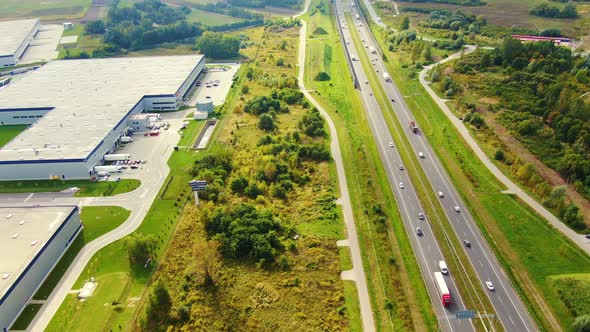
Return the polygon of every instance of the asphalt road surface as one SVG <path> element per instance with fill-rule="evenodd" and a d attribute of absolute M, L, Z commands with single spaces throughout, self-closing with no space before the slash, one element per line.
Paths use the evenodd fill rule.
<path fill-rule="evenodd" d="M 446 309 L 442 304 L 434 279 L 434 272 L 439 272 L 439 262 L 444 259 L 442 253 L 430 227 L 427 215 L 425 220 L 420 220 L 419 213 L 425 213 L 423 209 L 406 171 L 400 167 L 403 163 L 396 147 L 391 146 L 393 140 L 377 101 L 373 95 L 370 85 L 366 84 L 367 76 L 360 62 L 351 59 L 353 68 L 359 80 L 359 89 L 367 118 L 377 145 L 385 171 L 388 177 L 391 189 L 395 197 L 405 228 L 410 240 L 438 318 L 440 328 L 446 331 L 471 331 L 475 330 L 470 320 L 455 320 L 455 314 L 460 310 L 466 310 L 460 295 L 453 280 L 453 272 L 444 277 L 452 297 L 452 304 Z M 357 58 L 358 52 L 363 50 L 355 47 L 345 20 L 344 11 L 350 9 L 350 2 L 341 0 L 336 2 L 337 18 L 342 26 L 341 32 L 346 42 L 345 46 L 351 56 Z M 421 229 L 423 235 L 417 235 L 417 228 Z"/>
<path fill-rule="evenodd" d="M 455 234 L 461 242 L 467 239 L 471 244 L 471 248 L 463 247 L 481 283 L 490 300 L 503 327 L 508 331 L 536 331 L 537 327 L 510 282 L 503 270 L 487 244 L 471 215 L 452 184 L 450 178 L 425 138 L 419 131 L 415 135 L 409 128 L 410 121 L 414 121 L 412 114 L 399 91 L 393 82 L 385 80 L 382 74 L 386 69 L 381 58 L 370 53 L 369 48 L 363 49 L 372 60 L 375 70 L 379 70 L 379 80 L 395 110 L 395 115 L 406 129 L 404 132 L 413 148 L 413 152 L 429 179 L 433 192 L 441 192 L 445 195 L 440 200 L 444 210 L 454 230 Z M 353 28 L 358 30 L 361 37 L 371 47 L 378 48 L 378 45 L 373 45 L 371 31 L 365 23 L 361 26 L 357 25 Z M 495 289 L 491 292 L 485 285 L 486 280 L 492 282 Z M 420 152 L 424 153 L 424 158 L 420 158 L 416 155 Z M 356 8 L 352 8 L 355 16 L 357 14 Z"/>

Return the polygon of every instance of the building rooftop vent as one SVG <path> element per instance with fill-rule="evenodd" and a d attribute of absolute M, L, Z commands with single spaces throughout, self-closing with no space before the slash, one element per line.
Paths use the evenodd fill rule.
<path fill-rule="evenodd" d="M 13 214 L 8 214 L 6 217 L 6 219 L 9 219 L 13 217 Z"/>
<path fill-rule="evenodd" d="M 25 221 L 23 220 L 22 219 L 19 223 L 19 225 L 24 225 Z"/>
<path fill-rule="evenodd" d="M 20 234 L 18 233 L 14 234 L 12 237 L 13 239 L 17 239 L 18 238 Z"/>
<path fill-rule="evenodd" d="M 38 240 L 34 240 L 31 242 L 31 246 L 35 246 L 38 242 Z"/>
<path fill-rule="evenodd" d="M 2 276 L 3 281 L 4 280 L 9 278 L 8 277 L 11 275 L 8 273 L 4 273 Z"/>

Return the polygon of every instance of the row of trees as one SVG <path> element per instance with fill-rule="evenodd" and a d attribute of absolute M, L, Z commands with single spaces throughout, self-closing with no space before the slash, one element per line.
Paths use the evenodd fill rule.
<path fill-rule="evenodd" d="M 199 37 L 196 43 L 196 47 L 207 57 L 214 59 L 226 59 L 238 57 L 241 43 L 239 37 L 224 34 L 220 32 L 205 31 L 201 37 Z"/>
<path fill-rule="evenodd" d="M 483 16 L 476 16 L 470 13 L 466 13 L 461 10 L 458 10 L 453 13 L 446 10 L 442 10 L 440 11 L 432 11 L 424 23 L 425 26 L 436 29 L 445 29 L 455 31 L 462 31 L 468 33 L 478 33 L 482 27 L 488 24 Z"/>
<path fill-rule="evenodd" d="M 576 6 L 571 2 L 569 2 L 562 7 L 561 9 L 557 6 L 551 4 L 547 2 L 543 2 L 534 7 L 530 9 L 529 13 L 536 16 L 555 18 L 576 18 L 578 15 Z"/>
<path fill-rule="evenodd" d="M 481 6 L 486 5 L 486 2 L 479 0 L 399 0 L 403 2 L 418 3 L 438 3 L 449 4 L 467 6 Z"/>

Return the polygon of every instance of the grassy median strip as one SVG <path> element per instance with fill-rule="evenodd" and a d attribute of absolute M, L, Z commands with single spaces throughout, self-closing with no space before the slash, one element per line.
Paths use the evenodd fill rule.
<path fill-rule="evenodd" d="M 451 270 L 459 272 L 454 274 L 455 280 L 467 308 L 476 310 L 480 312 L 491 313 L 495 312 L 474 271 L 442 208 L 421 166 L 417 163 L 416 156 L 406 136 L 400 133 L 406 129 L 393 114 L 394 110 L 387 98 L 370 60 L 365 52 L 361 51 L 359 57 L 366 72 L 376 98 L 383 112 L 384 116 L 409 175 L 415 187 L 418 196 L 424 208 L 444 256 Z M 350 29 L 355 45 L 362 45 L 358 32 L 354 29 Z M 493 324 L 495 328 L 502 328 L 498 321 L 474 321 L 475 324 L 481 323 L 486 325 Z M 351 17 L 347 15 L 348 26 L 353 27 L 354 23 Z"/>
<path fill-rule="evenodd" d="M 404 62 L 401 56 L 393 57 L 389 54 L 390 62 L 386 63 L 393 79 L 403 95 L 412 95 L 406 101 L 414 114 L 423 134 L 427 137 L 470 210 L 490 246 L 535 319 L 545 330 L 568 329 L 574 320 L 552 284 L 551 277 L 563 273 L 590 273 L 590 258 L 568 239 L 550 225 L 516 197 L 499 192 L 505 189 L 473 153 L 445 115 L 438 107 L 419 83 L 413 69 L 402 66 Z M 379 29 L 372 26 L 378 41 L 382 40 Z"/>
<path fill-rule="evenodd" d="M 122 179 L 118 181 L 93 182 L 86 180 L 27 180 L 5 181 L 0 181 L 0 193 L 26 193 L 49 192 L 58 192 L 73 187 L 80 188 L 74 196 L 83 197 L 114 196 L 115 195 L 132 191 L 140 186 L 141 181 L 136 179 Z"/>
<path fill-rule="evenodd" d="M 311 7 L 316 9 L 311 16 L 302 17 L 308 21 L 307 65 L 305 74 L 306 86 L 314 89 L 314 96 L 330 114 L 336 125 L 354 211 L 357 229 L 377 330 L 436 330 L 437 321 L 408 238 L 404 228 L 375 144 L 371 134 L 359 96 L 353 85 L 335 23 L 327 1 L 313 1 Z M 321 71 L 329 74 L 329 80 L 323 81 L 314 79 Z M 351 328 L 356 331 L 354 321 L 351 316 Z M 383 209 L 384 215 L 374 213 L 378 209 Z"/>

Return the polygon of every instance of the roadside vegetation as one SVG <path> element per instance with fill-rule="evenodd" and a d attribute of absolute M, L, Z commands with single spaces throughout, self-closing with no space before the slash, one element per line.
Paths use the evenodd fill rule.
<path fill-rule="evenodd" d="M 295 59 L 298 36 L 298 25 L 278 23 L 248 34 L 251 44 L 242 51 L 250 58 L 234 88 L 241 92 L 233 107 L 227 109 L 225 126 L 220 127 L 217 145 L 198 157 L 187 171 L 193 178 L 208 181 L 207 189 L 199 194 L 202 201 L 198 208 L 188 204 L 168 250 L 155 275 L 149 298 L 142 301 L 137 323 L 142 330 L 160 330 L 164 325 L 176 329 L 206 329 L 223 330 L 237 326 L 255 330 L 272 329 L 335 330 L 347 329 L 349 310 L 344 300 L 344 285 L 339 276 L 341 269 L 335 241 L 344 237 L 340 213 L 335 204 L 335 182 L 331 179 L 333 170 L 323 120 L 308 104 L 297 89 Z M 186 257 L 191 257 L 191 263 L 186 264 Z"/>
<path fill-rule="evenodd" d="M 547 330 L 570 329 L 575 318 L 560 299 L 549 278 L 557 274 L 568 273 L 586 274 L 590 272 L 590 258 L 541 218 L 532 212 L 517 199 L 499 192 L 504 189 L 480 161 L 473 157 L 473 153 L 459 136 L 454 127 L 422 88 L 417 79 L 417 61 L 412 61 L 407 50 L 399 49 L 394 52 L 386 51 L 389 71 L 404 96 L 413 96 L 405 99 L 414 114 L 423 134 L 428 138 L 461 194 L 476 218 L 477 222 L 495 253 L 539 324 Z M 383 47 L 387 34 L 372 26 L 374 32 Z"/>
<path fill-rule="evenodd" d="M 556 46 L 552 43 L 535 43 L 523 44 L 519 41 L 507 37 L 501 46 L 491 51 L 481 51 L 466 56 L 448 65 L 441 66 L 432 71 L 431 78 L 443 96 L 453 99 L 455 111 L 477 132 L 481 132 L 496 149 L 493 156 L 503 168 L 514 177 L 569 226 L 576 231 L 585 232 L 590 224 L 579 211 L 579 205 L 586 209 L 590 206 L 587 200 L 590 195 L 590 165 L 587 160 L 590 155 L 590 108 L 584 97 L 590 86 L 588 75 L 589 60 L 581 57 L 574 57 L 568 49 Z M 539 171 L 533 161 L 525 159 L 519 151 L 512 151 L 509 137 L 498 138 L 494 133 L 499 131 L 514 137 L 541 162 L 557 172 Z M 565 188 L 555 186 L 570 185 L 569 195 L 565 196 Z"/>
<path fill-rule="evenodd" d="M 330 114 L 337 127 L 352 202 L 362 255 L 377 329 L 382 330 L 404 329 L 411 330 L 436 330 L 437 323 L 433 310 L 408 238 L 404 228 L 375 144 L 371 135 L 358 92 L 354 89 L 330 3 L 323 1 L 312 1 L 309 13 L 301 18 L 308 22 L 307 30 L 308 38 L 305 78 L 307 87 L 313 90 L 314 96 Z"/>
<path fill-rule="evenodd" d="M 56 192 L 75 187 L 80 189 L 73 196 L 87 197 L 112 196 L 133 191 L 139 187 L 141 183 L 138 179 L 122 179 L 118 181 L 93 182 L 88 180 L 24 180 L 0 181 L 0 193 L 26 193 L 49 192 Z"/>

